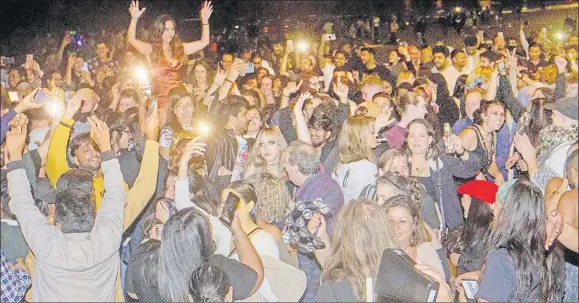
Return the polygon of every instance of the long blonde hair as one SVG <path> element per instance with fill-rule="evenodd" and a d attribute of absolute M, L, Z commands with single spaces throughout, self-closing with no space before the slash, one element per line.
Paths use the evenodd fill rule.
<path fill-rule="evenodd" d="M 326 259 L 322 275 L 322 281 L 349 281 L 356 296 L 360 301 L 366 297 L 365 282 L 368 277 L 375 279 L 384 249 L 397 247 L 389 222 L 386 210 L 382 207 L 366 199 L 356 199 L 351 201 L 342 208 L 338 214 L 337 221 L 331 241 L 332 245 L 331 255 Z"/>
<path fill-rule="evenodd" d="M 278 166 L 278 176 L 284 176 L 284 170 L 282 165 L 281 156 L 283 150 L 287 147 L 287 143 L 281 132 L 278 127 L 273 127 L 271 128 L 265 128 L 259 131 L 259 133 L 257 134 L 255 142 L 250 152 L 250 154 L 246 162 L 244 173 L 244 178 L 247 178 L 254 174 L 261 173 L 268 173 L 266 160 L 261 156 L 259 144 L 260 140 L 264 140 L 268 138 L 272 138 L 278 145 L 280 149 L 280 160 Z"/>
<path fill-rule="evenodd" d="M 372 150 L 367 141 L 367 133 L 372 131 L 374 124 L 374 119 L 360 115 L 350 117 L 346 120 L 341 130 L 338 142 L 339 160 L 339 164 L 345 164 L 362 160 L 368 160 L 374 163 L 374 156 Z"/>

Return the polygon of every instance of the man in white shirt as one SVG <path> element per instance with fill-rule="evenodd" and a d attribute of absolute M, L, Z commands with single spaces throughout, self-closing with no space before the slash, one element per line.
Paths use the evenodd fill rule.
<path fill-rule="evenodd" d="M 432 73 L 441 73 L 444 77 L 447 83 L 447 87 L 450 93 L 453 94 L 457 79 L 459 78 L 460 74 L 450 63 L 449 56 L 449 51 L 447 47 L 443 46 L 435 46 L 433 49 L 434 65 L 436 65 L 431 69 Z"/>
<path fill-rule="evenodd" d="M 464 50 L 467 58 L 467 62 L 466 69 L 467 70 L 469 74 L 474 71 L 477 66 L 476 65 L 477 60 L 475 59 L 476 51 L 477 53 L 478 43 L 477 38 L 473 36 L 467 36 L 464 41 L 465 46 Z"/>
<path fill-rule="evenodd" d="M 451 58 L 453 66 L 457 71 L 460 75 L 466 75 L 470 74 L 470 72 L 467 67 L 467 57 L 465 52 L 464 51 L 459 49 L 456 49 L 451 52 Z"/>

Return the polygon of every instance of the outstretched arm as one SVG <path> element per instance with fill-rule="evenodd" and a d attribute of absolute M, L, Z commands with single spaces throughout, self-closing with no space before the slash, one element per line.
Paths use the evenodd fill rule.
<path fill-rule="evenodd" d="M 141 11 L 139 8 L 139 1 L 133 1 L 130 6 L 129 10 L 131 17 L 131 19 L 127 33 L 127 42 L 131 44 L 140 53 L 146 57 L 148 61 L 151 61 L 149 57 L 152 51 L 152 45 L 137 39 L 136 36 L 136 26 L 139 18 L 144 12 L 147 8 L 143 8 Z"/>
<path fill-rule="evenodd" d="M 212 8 L 211 2 L 204 2 L 203 6 L 200 12 L 201 22 L 202 20 L 202 32 L 201 39 L 197 41 L 186 43 L 183 44 L 185 55 L 189 55 L 197 52 L 209 45 L 210 40 L 210 36 L 209 19 L 213 11 L 213 6 Z"/>

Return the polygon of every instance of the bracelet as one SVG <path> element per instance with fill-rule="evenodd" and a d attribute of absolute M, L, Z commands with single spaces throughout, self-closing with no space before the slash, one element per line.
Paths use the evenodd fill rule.
<path fill-rule="evenodd" d="M 202 23 L 202 25 L 209 25 L 209 23 Z"/>
<path fill-rule="evenodd" d="M 283 94 L 281 95 L 284 97 L 290 98 L 289 97 L 291 96 Z"/>
<path fill-rule="evenodd" d="M 231 83 L 231 84 L 235 83 L 231 80 L 226 78 L 225 81 L 227 81 Z"/>

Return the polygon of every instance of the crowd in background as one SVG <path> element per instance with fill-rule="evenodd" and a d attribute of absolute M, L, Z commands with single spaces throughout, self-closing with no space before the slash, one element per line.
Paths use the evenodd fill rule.
<path fill-rule="evenodd" d="M 578 38 L 574 26 L 562 37 L 546 28 L 533 33 L 524 21 L 515 36 L 481 30 L 475 35 L 463 35 L 459 44 L 428 41 L 428 25 L 415 24 L 419 45 L 400 42 L 396 15 L 389 20 L 388 36 L 361 21 L 344 30 L 327 23 L 315 30 L 315 42 L 304 42 L 296 34 L 272 41 L 241 30 L 229 37 L 211 31 L 212 3 L 203 3 L 199 14 L 200 40 L 188 42 L 179 38 L 180 25 L 169 15 L 160 15 L 148 30 L 138 24 L 146 10 L 138 1 L 130 3 L 127 29 L 88 36 L 67 30 L 60 41 L 39 45 L 35 53 L 1 57 L 0 134 L 1 301 L 167 301 L 182 302 L 361 301 L 376 297 L 365 281 L 376 278 L 384 250 L 400 249 L 416 263 L 416 269 L 440 285 L 436 301 L 577 301 L 579 220 L 578 83 Z M 462 281 L 478 281 L 475 296 L 468 299 Z M 387 39 L 391 44 L 382 60 L 383 46 L 373 44 Z M 469 18 L 463 15 L 450 18 L 458 26 Z"/>

